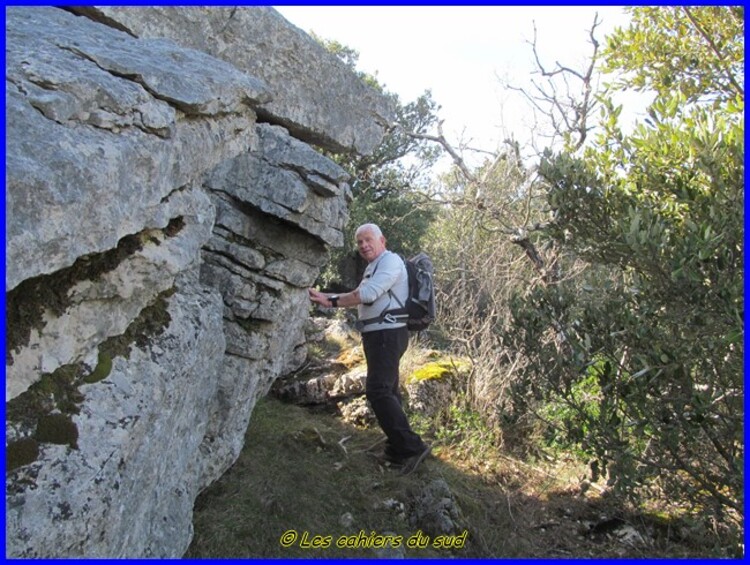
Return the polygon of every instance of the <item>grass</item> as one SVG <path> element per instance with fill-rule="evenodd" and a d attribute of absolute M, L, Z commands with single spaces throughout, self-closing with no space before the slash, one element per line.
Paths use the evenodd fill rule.
<path fill-rule="evenodd" d="M 259 401 L 254 410 L 241 455 L 231 469 L 198 497 L 194 511 L 194 537 L 185 558 L 371 558 L 375 557 L 460 558 L 647 558 L 726 557 L 727 548 L 689 522 L 626 508 L 583 480 L 588 470 L 573 458 L 527 462 L 510 456 L 502 448 L 500 439 L 460 400 L 435 417 L 409 415 L 413 426 L 433 447 L 433 455 L 413 474 L 405 477 L 377 462 L 371 452 L 379 452 L 384 437 L 379 428 L 362 429 L 345 423 L 329 410 L 290 405 L 270 396 Z M 441 478 L 447 484 L 460 511 L 452 541 L 466 540 L 460 547 L 442 548 L 433 546 L 437 536 L 412 519 L 415 500 L 426 486 Z M 329 339 L 320 343 L 305 372 L 313 375 L 345 347 Z M 643 543 L 632 543 L 594 528 L 614 519 L 643 533 Z M 436 352 L 413 347 L 401 363 L 404 374 L 437 359 Z M 413 547 L 407 542 L 420 534 L 424 547 Z"/>
<path fill-rule="evenodd" d="M 405 477 L 382 466 L 366 451 L 382 439 L 381 431 L 347 426 L 330 414 L 287 404 L 269 397 L 257 403 L 247 434 L 246 446 L 233 468 L 197 498 L 194 516 L 194 538 L 185 558 L 368 558 L 393 555 L 373 545 L 387 542 L 385 536 L 401 536 L 399 555 L 409 558 L 463 557 L 467 558 L 582 557 L 683 557 L 712 556 L 706 545 L 679 538 L 680 528 L 661 521 L 645 522 L 645 517 L 628 514 L 595 493 L 582 494 L 574 482 L 559 479 L 571 471 L 563 466 L 546 471 L 476 446 L 471 451 L 456 441 L 444 445 L 432 438 L 434 455 L 413 474 Z M 405 547 L 408 539 L 420 533 L 420 525 L 409 522 L 409 510 L 419 492 L 434 479 L 445 479 L 460 510 L 459 527 L 453 539 L 466 531 L 465 547 L 448 549 L 431 547 L 437 535 L 422 531 L 423 538 L 430 536 L 427 547 Z M 608 536 L 585 535 L 586 524 L 599 522 L 602 516 L 618 516 L 642 529 L 662 528 L 657 540 L 645 546 L 630 546 Z"/>
<path fill-rule="evenodd" d="M 497 512 L 494 504 L 485 497 L 486 486 L 478 479 L 467 479 L 461 470 L 443 459 L 440 449 L 413 474 L 405 477 L 394 470 L 382 467 L 367 450 L 383 438 L 381 431 L 359 429 L 345 425 L 329 414 L 313 411 L 267 398 L 256 405 L 246 439 L 246 447 L 233 467 L 199 497 L 195 507 L 194 540 L 186 554 L 187 558 L 310 557 L 342 558 L 383 556 L 375 547 L 336 547 L 337 542 L 355 544 L 348 536 L 377 541 L 376 535 L 402 536 L 401 548 L 405 557 L 475 557 L 487 554 L 487 535 L 475 536 L 471 526 L 479 518 L 483 523 L 490 518 L 501 532 L 510 529 L 509 518 Z M 427 482 L 442 477 L 449 484 L 462 512 L 463 530 L 467 531 L 465 547 L 460 549 L 406 548 L 406 542 L 420 530 L 408 521 L 408 507 Z M 510 537 L 494 541 L 495 550 L 504 555 L 519 555 L 524 552 Z M 287 548 L 282 542 L 285 535 L 296 539 Z M 315 543 L 328 547 L 311 547 Z"/>

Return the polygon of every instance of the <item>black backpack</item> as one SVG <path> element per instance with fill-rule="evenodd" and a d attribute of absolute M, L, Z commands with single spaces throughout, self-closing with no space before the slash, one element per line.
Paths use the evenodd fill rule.
<path fill-rule="evenodd" d="M 402 304 L 390 290 L 388 292 L 395 301 L 399 304 L 399 308 L 385 311 L 379 316 L 357 322 L 356 327 L 361 330 L 364 326 L 374 323 L 388 322 L 392 323 L 405 322 L 408 329 L 415 332 L 426 330 L 435 319 L 436 312 L 434 282 L 433 280 L 434 270 L 432 262 L 427 253 L 421 252 L 409 259 L 404 259 L 408 277 L 408 295 L 406 304 Z"/>
<path fill-rule="evenodd" d="M 434 284 L 433 278 L 434 268 L 430 258 L 425 252 L 420 252 L 415 256 L 405 261 L 408 275 L 409 291 L 407 302 L 405 308 L 408 315 L 407 326 L 410 331 L 424 331 L 435 320 L 436 312 Z"/>

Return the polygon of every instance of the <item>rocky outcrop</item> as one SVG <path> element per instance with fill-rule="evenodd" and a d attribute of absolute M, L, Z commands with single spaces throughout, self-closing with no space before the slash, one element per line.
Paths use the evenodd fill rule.
<path fill-rule="evenodd" d="M 283 126 L 299 139 L 335 151 L 354 151 L 365 154 L 370 153 L 383 135 L 382 122 L 392 122 L 393 111 L 388 101 L 363 83 L 352 81 L 352 74 L 346 65 L 328 56 L 323 47 L 312 41 L 306 33 L 288 23 L 272 8 L 256 8 L 251 10 L 235 7 L 182 8 L 168 7 L 139 8 L 107 6 L 79 8 L 73 10 L 115 25 L 133 35 L 142 38 L 167 37 L 183 45 L 205 52 L 273 85 L 284 85 L 284 91 L 258 107 L 259 114 L 266 120 Z"/>
<path fill-rule="evenodd" d="M 430 417 L 434 417 L 451 405 L 453 401 L 461 391 L 466 389 L 467 384 L 470 380 L 471 366 L 466 360 L 450 356 L 444 357 L 436 351 L 428 356 L 431 360 L 418 368 L 406 376 L 404 387 L 411 409 Z"/>
<path fill-rule="evenodd" d="M 305 356 L 304 326 L 310 310 L 306 292 L 327 260 L 327 247 L 341 245 L 350 194 L 345 172 L 309 144 L 350 151 L 371 150 L 383 135 L 374 111 L 388 117 L 388 103 L 366 87 L 345 66 L 269 8 L 9 8 L 6 12 L 6 544 L 9 557 L 177 557 L 189 545 L 194 497 L 232 464 L 240 450 L 253 406 L 277 378 L 300 365 Z"/>
<path fill-rule="evenodd" d="M 280 400 L 302 406 L 326 406 L 336 411 L 344 422 L 358 426 L 367 426 L 377 421 L 365 397 L 367 370 L 360 338 L 347 322 L 333 318 L 313 317 L 306 333 L 306 342 L 317 346 L 322 353 L 310 357 L 304 367 L 275 381 L 270 392 Z M 401 387 L 402 399 L 408 410 L 430 418 L 437 417 L 446 410 L 461 392 L 465 390 L 470 379 L 471 365 L 466 359 L 444 355 L 435 350 L 421 349 L 418 357 L 413 355 L 408 364 L 417 364 L 417 368 L 409 367 L 402 361 Z"/>

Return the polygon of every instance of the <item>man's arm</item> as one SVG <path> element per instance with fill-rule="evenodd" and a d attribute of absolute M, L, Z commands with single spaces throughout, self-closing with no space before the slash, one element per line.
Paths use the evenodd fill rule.
<path fill-rule="evenodd" d="M 349 307 L 361 304 L 361 301 L 358 288 L 348 293 L 338 295 L 334 294 L 327 294 L 311 288 L 308 291 L 311 301 L 328 308 L 335 307 Z M 331 297 L 337 297 L 336 304 L 331 301 Z"/>

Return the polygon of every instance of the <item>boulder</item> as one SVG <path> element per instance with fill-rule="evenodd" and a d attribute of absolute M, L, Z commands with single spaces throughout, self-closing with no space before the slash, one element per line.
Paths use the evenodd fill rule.
<path fill-rule="evenodd" d="M 17 423 L 6 430 L 6 448 L 11 454 L 22 441 L 38 443 L 38 458 L 6 473 L 6 556 L 13 557 L 160 557 L 181 555 L 192 539 L 192 503 L 203 485 L 204 461 L 201 451 L 207 427 L 211 426 L 209 410 L 217 388 L 225 344 L 219 306 L 221 299 L 216 291 L 181 291 L 167 299 L 166 311 L 169 322 L 161 335 L 150 337 L 145 345 L 129 344 L 129 354 L 112 358 L 110 370 L 100 382 L 79 384 L 80 404 L 57 414 L 70 422 L 68 438 L 40 437 L 41 414 L 36 425 L 26 429 Z"/>
<path fill-rule="evenodd" d="M 271 98 L 265 84 L 222 61 L 166 40 L 138 40 L 125 33 L 54 8 L 17 8 L 6 10 L 6 293 L 22 281 L 72 265 L 78 257 L 113 249 L 122 238 L 149 228 L 164 229 L 175 213 L 166 202 L 214 166 L 251 148 L 256 116 L 252 106 Z"/>
<path fill-rule="evenodd" d="M 439 535 L 457 535 L 461 533 L 461 511 L 445 479 L 435 479 L 421 487 L 417 493 L 413 496 L 409 503 L 408 520 L 411 526 L 420 529 L 433 538 Z"/>

